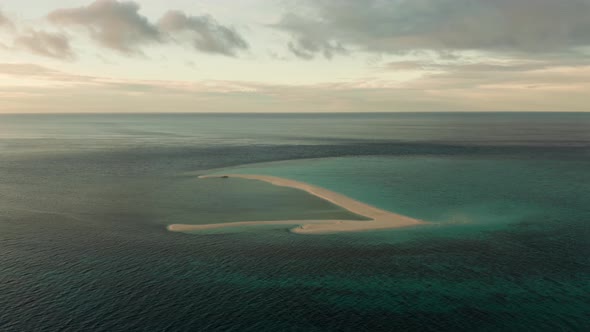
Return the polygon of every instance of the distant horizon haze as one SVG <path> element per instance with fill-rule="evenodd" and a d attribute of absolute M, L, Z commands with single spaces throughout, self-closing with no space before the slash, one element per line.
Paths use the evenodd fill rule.
<path fill-rule="evenodd" d="M 195 112 L 382 112 L 488 111 L 590 112 L 590 0 L 486 0 L 410 1 L 388 0 L 302 0 L 191 1 L 187 0 L 83 0 L 53 1 L 21 0 L 0 3 L 0 113 Z"/>

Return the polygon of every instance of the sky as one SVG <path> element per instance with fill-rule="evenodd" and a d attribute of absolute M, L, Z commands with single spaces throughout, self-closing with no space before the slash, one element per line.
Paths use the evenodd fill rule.
<path fill-rule="evenodd" d="M 590 0 L 226 0 L 142 0 L 128 1 L 106 0 L 0 0 L 0 113 L 153 112 L 435 112 L 468 111 L 590 111 Z"/>

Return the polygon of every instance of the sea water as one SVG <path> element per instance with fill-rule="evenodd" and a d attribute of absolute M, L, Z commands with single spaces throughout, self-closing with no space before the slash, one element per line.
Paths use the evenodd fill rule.
<path fill-rule="evenodd" d="M 405 330 L 409 331 L 538 330 L 587 330 L 590 326 L 590 173 L 590 115 L 578 113 L 444 114 L 371 114 L 265 115 L 261 114 L 51 115 L 0 115 L 0 331 L 188 331 L 203 330 L 270 331 L 287 330 L 320 331 Z M 361 218 L 301 191 L 243 179 L 197 179 L 198 175 L 226 172 L 277 175 L 318 185 L 384 209 L 428 221 L 428 225 L 407 229 L 313 236 L 291 234 L 285 226 L 235 228 L 222 232 L 187 234 L 166 232 L 166 225 L 175 223 L 200 224 L 249 220 Z"/>

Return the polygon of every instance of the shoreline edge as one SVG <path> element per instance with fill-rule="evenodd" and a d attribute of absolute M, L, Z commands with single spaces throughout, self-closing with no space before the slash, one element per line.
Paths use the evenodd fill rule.
<path fill-rule="evenodd" d="M 167 226 L 167 230 L 174 232 L 185 232 L 247 226 L 278 225 L 296 225 L 290 231 L 297 234 L 329 234 L 347 232 L 355 232 L 390 229 L 414 226 L 427 223 L 424 221 L 394 213 L 363 203 L 341 194 L 313 185 L 284 178 L 272 176 L 245 174 L 223 174 L 221 175 L 209 175 L 199 176 L 200 179 L 221 178 L 239 178 L 266 182 L 278 186 L 298 189 L 338 206 L 348 211 L 370 219 L 366 221 L 346 220 L 287 220 L 265 221 L 253 221 L 231 222 L 212 224 L 193 225 L 187 224 L 172 224 Z"/>

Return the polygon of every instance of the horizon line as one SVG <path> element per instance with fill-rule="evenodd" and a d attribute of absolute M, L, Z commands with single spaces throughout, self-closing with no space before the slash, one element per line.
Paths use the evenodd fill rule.
<path fill-rule="evenodd" d="M 496 114 L 500 113 L 505 114 L 509 113 L 518 114 L 569 114 L 590 113 L 590 109 L 586 111 L 353 111 L 331 112 L 224 112 L 164 112 L 166 111 L 158 112 L 0 112 L 0 116 L 3 115 L 249 115 L 260 115 L 269 114 L 278 115 L 282 114 L 287 115 L 305 115 L 354 114 Z"/>

